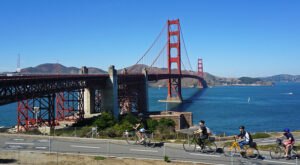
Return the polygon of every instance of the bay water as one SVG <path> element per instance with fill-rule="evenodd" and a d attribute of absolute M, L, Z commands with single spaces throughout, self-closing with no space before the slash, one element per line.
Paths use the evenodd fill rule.
<path fill-rule="evenodd" d="M 300 130 L 300 83 L 278 83 L 273 86 L 218 86 L 200 90 L 196 88 L 182 88 L 184 103 L 180 104 L 174 104 L 158 102 L 158 100 L 162 100 L 166 99 L 167 93 L 167 88 L 149 88 L 149 105 L 150 111 L 156 111 L 173 110 L 193 113 L 193 124 L 198 124 L 199 120 L 205 120 L 208 127 L 216 134 L 237 134 L 239 130 L 238 127 L 243 124 L 249 132 L 281 131 L 287 127 L 293 130 Z M 17 124 L 17 103 L 12 103 L 4 106 L 0 106 L 0 126 L 12 126 Z"/>

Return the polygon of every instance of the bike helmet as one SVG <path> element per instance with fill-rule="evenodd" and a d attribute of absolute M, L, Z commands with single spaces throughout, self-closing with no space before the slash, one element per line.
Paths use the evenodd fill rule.
<path fill-rule="evenodd" d="M 287 133 L 291 132 L 290 131 L 290 129 L 289 128 L 285 128 L 283 131 Z"/>
<path fill-rule="evenodd" d="M 245 127 L 243 125 L 238 128 L 240 129 L 245 129 Z"/>

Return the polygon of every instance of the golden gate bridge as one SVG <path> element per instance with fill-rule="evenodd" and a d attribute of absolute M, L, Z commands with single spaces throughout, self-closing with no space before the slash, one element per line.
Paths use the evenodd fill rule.
<path fill-rule="evenodd" d="M 206 88 L 207 84 L 203 77 L 203 64 L 202 59 L 197 59 L 197 72 L 190 72 L 193 70 L 191 64 L 184 41 L 179 19 L 174 20 L 168 20 L 164 27 L 151 45 L 135 64 L 144 64 L 145 67 L 142 73 L 137 73 L 129 68 L 118 74 L 114 66 L 109 67 L 108 74 L 89 74 L 87 69 L 83 67 L 80 74 L 72 75 L 61 74 L 47 75 L 28 75 L 0 76 L 0 106 L 18 101 L 17 112 L 17 121 L 18 131 L 29 130 L 31 126 L 38 125 L 44 125 L 53 127 L 61 121 L 68 120 L 79 121 L 85 118 L 104 111 L 111 111 L 116 117 L 121 113 L 144 112 L 148 112 L 148 82 L 162 80 L 166 80 L 168 91 L 165 102 L 182 102 L 182 87 L 181 80 L 184 78 L 190 78 L 198 81 L 198 87 Z M 163 72 L 157 72 L 157 67 L 165 68 Z M 166 42 L 163 37 L 164 31 L 167 31 Z M 181 43 L 183 43 L 184 49 L 184 53 L 181 52 Z M 152 53 L 156 50 L 159 53 Z M 186 66 L 190 67 L 187 70 Z"/>

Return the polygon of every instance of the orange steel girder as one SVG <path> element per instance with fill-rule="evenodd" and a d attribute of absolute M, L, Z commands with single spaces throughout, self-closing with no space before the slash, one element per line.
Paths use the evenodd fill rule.
<path fill-rule="evenodd" d="M 167 46 L 168 64 L 168 74 L 172 74 L 172 63 L 178 64 L 177 65 L 177 71 L 181 76 L 181 58 L 180 39 L 180 26 L 179 19 L 175 19 L 177 20 L 168 20 L 168 42 Z M 181 90 L 181 79 L 180 77 L 178 78 L 169 78 L 168 81 L 168 99 L 177 99 L 181 100 L 182 99 Z"/>

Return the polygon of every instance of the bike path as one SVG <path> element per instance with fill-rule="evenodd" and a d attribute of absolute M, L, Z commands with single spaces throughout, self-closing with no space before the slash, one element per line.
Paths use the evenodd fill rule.
<path fill-rule="evenodd" d="M 274 160 L 250 160 L 238 157 L 224 157 L 223 154 L 205 154 L 198 152 L 188 152 L 184 151 L 181 144 L 173 144 L 169 143 L 161 144 L 157 144 L 155 148 L 145 147 L 142 145 L 129 145 L 123 140 L 90 139 L 82 138 L 67 138 L 53 137 L 41 136 L 7 135 L 0 135 L 0 146 L 2 151 L 16 150 L 23 151 L 46 152 L 54 152 L 65 153 L 78 154 L 97 155 L 119 157 L 124 157 L 150 159 L 156 159 L 163 160 L 164 155 L 168 156 L 170 160 L 186 161 L 207 163 L 210 164 L 243 164 L 247 163 L 262 164 L 295 164 L 295 161 L 288 161 L 282 160 L 278 161 Z"/>

